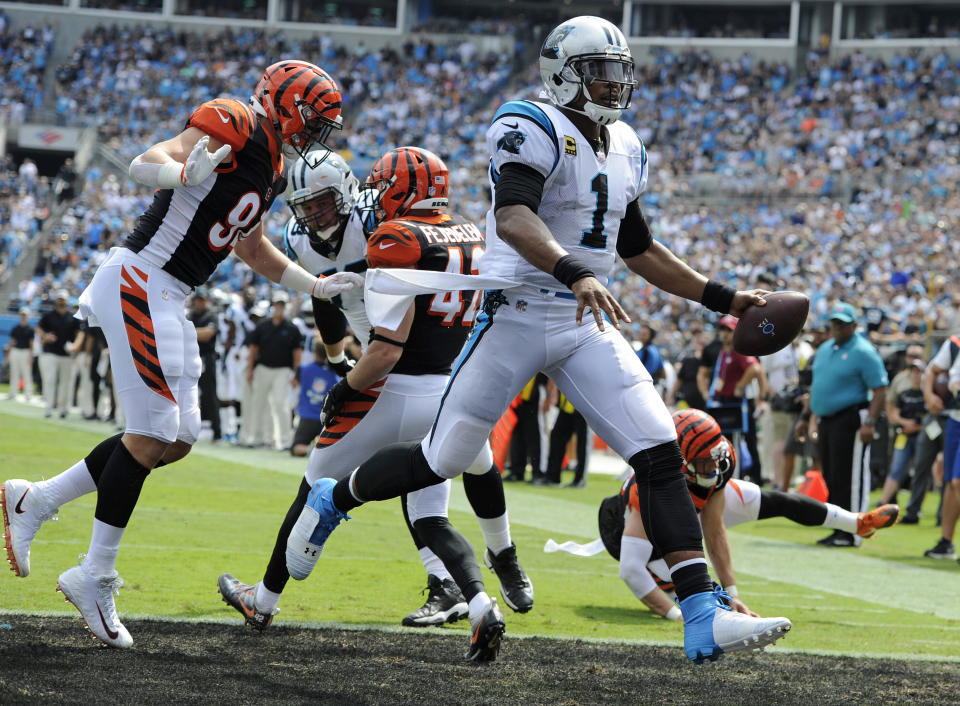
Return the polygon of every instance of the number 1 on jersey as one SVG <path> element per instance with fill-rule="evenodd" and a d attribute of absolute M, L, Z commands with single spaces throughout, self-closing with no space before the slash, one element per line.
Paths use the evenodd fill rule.
<path fill-rule="evenodd" d="M 607 237 L 603 232 L 604 218 L 608 208 L 608 197 L 607 176 L 605 172 L 599 172 L 591 182 L 591 191 L 596 194 L 596 207 L 593 213 L 592 230 L 582 232 L 581 246 L 599 249 L 606 249 Z"/>

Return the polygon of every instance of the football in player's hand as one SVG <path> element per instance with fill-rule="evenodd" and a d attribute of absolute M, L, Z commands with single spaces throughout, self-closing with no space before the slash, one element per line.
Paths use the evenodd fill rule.
<path fill-rule="evenodd" d="M 789 345 L 800 332 L 805 324 L 809 310 L 810 300 L 806 295 L 795 291 L 778 291 L 765 296 L 766 306 L 749 306 L 739 320 L 733 334 L 733 347 L 739 354 L 760 356 L 772 354 Z"/>

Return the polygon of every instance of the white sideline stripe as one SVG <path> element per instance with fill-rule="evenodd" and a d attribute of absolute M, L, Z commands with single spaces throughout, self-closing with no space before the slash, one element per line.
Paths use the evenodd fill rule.
<path fill-rule="evenodd" d="M 844 658 L 878 659 L 940 663 L 960 663 L 960 656 L 947 656 L 886 653 L 875 653 L 768 646 L 763 650 L 781 654 L 792 654 Z M 573 635 L 549 635 L 508 633 L 508 640 L 544 639 L 553 641 L 576 642 L 604 645 L 649 646 L 681 649 L 679 641 L 641 640 L 622 638 L 602 638 Z M 378 625 L 331 622 L 288 622 L 277 620 L 273 625 L 277 627 L 315 630 L 330 629 L 349 631 L 412 634 L 422 636 L 424 632 L 423 628 L 410 628 L 397 625 Z M 175 617 L 164 615 L 129 613 L 123 612 L 123 620 L 149 620 L 161 622 L 203 625 L 216 625 L 233 626 L 240 630 L 245 629 L 238 618 L 207 618 Z M 77 616 L 77 610 L 61 611 L 14 611 L 0 608 L 0 616 L 60 617 Z M 442 626 L 441 630 L 450 630 L 450 634 L 466 634 L 466 624 L 462 625 Z M 939 644 L 934 640 L 930 644 Z"/>
<path fill-rule="evenodd" d="M 868 601 L 906 611 L 960 621 L 960 601 L 944 599 L 956 594 L 956 573 L 904 564 L 892 560 L 856 555 L 856 549 L 834 549 L 803 545 L 774 539 L 743 534 L 732 531 L 728 535 L 738 571 L 763 576 L 769 579 L 831 593 L 862 601 Z M 855 577 L 851 584 L 838 577 Z M 875 541 L 885 541 L 882 533 Z"/>

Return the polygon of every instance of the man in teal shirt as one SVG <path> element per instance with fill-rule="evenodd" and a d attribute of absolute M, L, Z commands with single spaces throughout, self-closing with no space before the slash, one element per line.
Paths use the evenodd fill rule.
<path fill-rule="evenodd" d="M 823 475 L 828 487 L 831 503 L 855 512 L 867 511 L 870 486 L 870 465 L 869 446 L 874 437 L 876 423 L 883 410 L 888 377 L 880 355 L 867 338 L 857 333 L 857 312 L 851 304 L 836 302 L 829 311 L 830 329 L 833 338 L 826 341 L 817 349 L 812 368 L 813 379 L 810 397 L 809 435 L 819 446 Z M 817 543 L 826 546 L 843 547 L 860 546 L 860 537 L 838 530 Z M 798 436 L 805 436 L 808 430 L 802 421 L 798 426 Z"/>

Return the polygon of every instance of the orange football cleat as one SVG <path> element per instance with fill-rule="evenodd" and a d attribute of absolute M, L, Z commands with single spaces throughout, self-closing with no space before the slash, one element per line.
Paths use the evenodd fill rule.
<path fill-rule="evenodd" d="M 858 518 L 857 529 L 857 534 L 862 537 L 868 538 L 873 536 L 877 530 L 889 527 L 896 523 L 900 514 L 900 509 L 898 505 L 892 504 L 885 504 L 869 512 L 860 514 Z"/>

